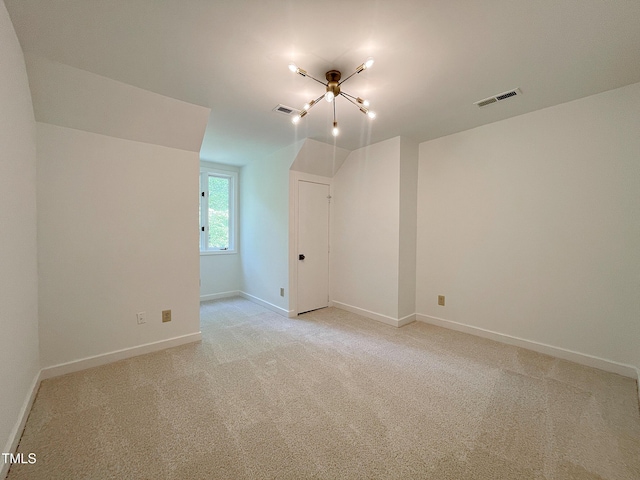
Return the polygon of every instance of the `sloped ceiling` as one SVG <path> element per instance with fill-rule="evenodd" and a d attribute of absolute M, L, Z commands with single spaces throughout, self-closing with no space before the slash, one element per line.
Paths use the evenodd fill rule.
<path fill-rule="evenodd" d="M 210 109 L 168 97 L 30 54 L 26 54 L 25 58 L 36 119 L 39 121 L 116 137 L 190 151 L 199 152 L 208 120 Z"/>
<path fill-rule="evenodd" d="M 342 165 L 351 151 L 311 139 L 306 139 L 297 154 L 290 168 L 291 170 L 332 178 Z"/>
<path fill-rule="evenodd" d="M 322 93 L 322 85 L 289 72 L 287 65 L 291 60 L 321 79 L 330 68 L 349 73 L 368 56 L 376 57 L 376 64 L 344 85 L 347 92 L 368 97 L 379 116 L 372 122 L 341 98 L 336 105 L 341 134 L 334 144 L 349 150 L 400 135 L 420 142 L 640 81 L 640 2 L 620 0 L 485 0 L 481 1 L 419 0 L 357 0 L 310 2 L 295 0 L 245 0 L 223 1 L 187 0 L 5 0 L 24 51 L 146 90 L 212 109 L 200 155 L 206 160 L 241 165 L 306 137 L 333 144 L 330 134 L 331 110 L 328 104 L 319 105 L 295 128 L 286 116 L 271 111 L 278 103 L 298 107 Z M 472 102 L 519 86 L 524 95 L 479 110 Z"/>

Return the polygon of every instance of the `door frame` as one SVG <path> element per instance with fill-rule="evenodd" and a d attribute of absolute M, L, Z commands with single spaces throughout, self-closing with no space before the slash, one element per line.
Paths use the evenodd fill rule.
<path fill-rule="evenodd" d="M 298 313 L 298 276 L 297 272 L 298 252 L 298 223 L 299 201 L 298 197 L 299 191 L 299 181 L 305 181 L 327 185 L 331 196 L 333 191 L 331 178 L 322 176 L 295 171 L 290 171 L 289 174 L 289 280 L 289 307 L 290 317 L 297 317 Z M 328 288 L 329 296 L 329 307 L 333 306 L 331 294 L 331 254 L 329 251 L 329 284 Z M 330 201 L 329 206 L 329 247 L 331 251 L 331 218 L 332 204 Z"/>

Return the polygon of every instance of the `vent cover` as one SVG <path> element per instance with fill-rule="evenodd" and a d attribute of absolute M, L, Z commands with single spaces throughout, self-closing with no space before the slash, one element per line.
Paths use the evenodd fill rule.
<path fill-rule="evenodd" d="M 296 109 L 280 104 L 273 109 L 273 111 L 289 116 L 294 115 L 299 113 L 300 112 Z"/>
<path fill-rule="evenodd" d="M 517 88 L 512 90 L 475 102 L 473 103 L 479 107 L 482 107 L 505 100 L 514 96 L 518 95 L 522 95 L 521 89 Z"/>

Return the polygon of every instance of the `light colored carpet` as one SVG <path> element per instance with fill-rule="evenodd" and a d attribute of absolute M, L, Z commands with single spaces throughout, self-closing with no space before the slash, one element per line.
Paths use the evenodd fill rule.
<path fill-rule="evenodd" d="M 640 479 L 640 419 L 635 381 L 521 349 L 416 322 L 399 330 L 332 307 L 289 320 L 238 297 L 204 304 L 201 309 L 203 341 L 43 381 L 19 446 L 19 452 L 38 454 L 36 465 L 12 465 L 8 479 L 118 479 L 313 478 L 548 479 Z"/>

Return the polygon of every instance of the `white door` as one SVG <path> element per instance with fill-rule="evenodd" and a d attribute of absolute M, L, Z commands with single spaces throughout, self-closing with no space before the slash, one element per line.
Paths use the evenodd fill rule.
<path fill-rule="evenodd" d="M 298 283 L 297 287 L 297 312 L 301 313 L 321 308 L 328 306 L 329 294 L 329 185 L 303 181 L 298 181 L 298 249 L 297 272 Z"/>

